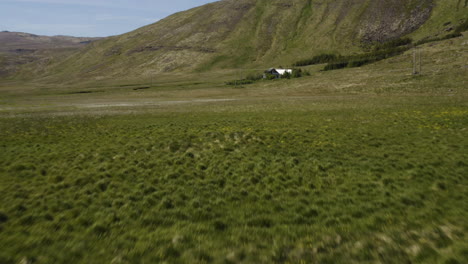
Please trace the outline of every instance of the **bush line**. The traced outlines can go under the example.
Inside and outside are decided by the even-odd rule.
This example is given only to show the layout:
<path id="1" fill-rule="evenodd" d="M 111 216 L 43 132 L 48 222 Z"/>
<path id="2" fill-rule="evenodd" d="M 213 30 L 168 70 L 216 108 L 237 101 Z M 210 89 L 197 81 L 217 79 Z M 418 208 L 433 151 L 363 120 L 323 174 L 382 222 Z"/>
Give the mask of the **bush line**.
<path id="1" fill-rule="evenodd" d="M 243 85 L 252 84 L 257 81 L 264 80 L 273 80 L 278 78 L 275 75 L 271 74 L 265 73 L 265 78 L 263 74 L 250 74 L 245 77 L 245 79 L 237 80 L 226 82 L 226 85 Z M 310 73 L 301 69 L 294 68 L 291 73 L 286 72 L 286 73 L 282 75 L 281 79 L 284 79 L 299 78 L 303 76 L 308 76 L 311 74 Z"/>
<path id="2" fill-rule="evenodd" d="M 320 64 L 327 63 L 323 70 L 324 71 L 354 67 L 358 67 L 392 57 L 399 55 L 410 49 L 411 47 L 420 45 L 431 42 L 444 40 L 462 36 L 462 32 L 467 31 L 468 29 L 468 20 L 467 20 L 456 27 L 453 33 L 448 34 L 442 37 L 434 38 L 429 38 L 421 40 L 415 43 L 413 43 L 411 38 L 399 38 L 383 43 L 374 43 L 369 49 L 370 51 L 362 54 L 356 55 L 345 56 L 328 53 L 321 54 L 308 59 L 300 60 L 293 64 L 296 67 Z"/>

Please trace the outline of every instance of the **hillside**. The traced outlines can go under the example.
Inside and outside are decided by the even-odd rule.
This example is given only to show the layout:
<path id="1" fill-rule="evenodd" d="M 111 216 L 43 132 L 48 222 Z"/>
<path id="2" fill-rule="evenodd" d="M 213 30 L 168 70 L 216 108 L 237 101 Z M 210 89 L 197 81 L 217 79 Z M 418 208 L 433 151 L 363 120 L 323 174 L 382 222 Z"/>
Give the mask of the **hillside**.
<path id="1" fill-rule="evenodd" d="M 0 76 L 15 72 L 21 65 L 42 60 L 42 63 L 51 59 L 51 57 L 65 57 L 70 55 L 77 50 L 100 38 L 73 37 L 69 36 L 42 36 L 28 33 L 3 31 L 4 32 L 0 32 Z"/>
<path id="2" fill-rule="evenodd" d="M 4 31 L 0 33 L 0 52 L 17 52 L 21 49 L 26 50 L 51 49 L 56 48 L 62 48 L 81 47 L 87 44 L 92 41 L 99 39 L 99 38 L 74 37 L 68 36 L 43 36 L 32 34 L 20 32 L 12 32 Z"/>
<path id="3" fill-rule="evenodd" d="M 210 69 L 247 67 L 254 68 L 262 68 L 274 65 L 290 65 L 296 60 L 325 52 L 348 54 L 360 52 L 365 43 L 380 42 L 408 35 L 416 40 L 447 34 L 456 26 L 468 18 L 467 3 L 462 1 L 430 0 L 393 1 L 381 0 L 374 1 L 362 0 L 343 1 L 295 0 L 223 0 L 175 14 L 156 23 L 125 34 L 100 40 L 89 45 L 84 49 L 64 59 L 56 59 L 43 65 L 33 64 L 19 76 L 24 78 L 31 76 L 47 76 L 46 80 L 62 80 L 65 76 L 69 80 L 119 78 L 131 76 L 149 76 L 160 72 L 189 71 L 205 71 Z"/>

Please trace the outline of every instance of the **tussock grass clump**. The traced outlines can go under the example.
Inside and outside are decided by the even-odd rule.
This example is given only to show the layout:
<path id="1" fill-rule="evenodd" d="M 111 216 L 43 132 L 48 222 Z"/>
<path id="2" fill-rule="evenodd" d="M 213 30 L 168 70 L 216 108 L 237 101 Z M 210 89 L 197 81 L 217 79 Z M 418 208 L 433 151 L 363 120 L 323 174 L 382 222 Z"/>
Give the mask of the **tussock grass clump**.
<path id="1" fill-rule="evenodd" d="M 9 219 L 8 215 L 4 212 L 2 211 L 0 211 L 0 223 L 4 223 L 8 221 Z"/>
<path id="2" fill-rule="evenodd" d="M 106 235 L 109 231 L 109 229 L 107 225 L 103 223 L 96 223 L 91 227 L 91 231 L 96 235 L 101 237 L 102 236 Z"/>
<path id="3" fill-rule="evenodd" d="M 163 258 L 166 259 L 176 259 L 180 257 L 181 255 L 180 251 L 173 246 L 171 245 L 164 249 Z"/>
<path id="4" fill-rule="evenodd" d="M 228 228 L 228 224 L 225 222 L 220 220 L 216 220 L 213 224 L 214 229 L 218 231 L 224 231 Z"/>

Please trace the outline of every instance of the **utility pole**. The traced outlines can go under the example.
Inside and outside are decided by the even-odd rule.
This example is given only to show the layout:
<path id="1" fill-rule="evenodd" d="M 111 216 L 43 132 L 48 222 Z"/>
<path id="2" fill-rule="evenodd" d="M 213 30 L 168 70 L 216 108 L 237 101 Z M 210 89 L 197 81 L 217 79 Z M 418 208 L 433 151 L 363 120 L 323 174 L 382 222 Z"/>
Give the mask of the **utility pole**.
<path id="1" fill-rule="evenodd" d="M 236 78 L 235 83 L 235 88 L 238 88 L 238 81 L 241 82 L 242 80 L 242 69 L 238 69 L 237 75 L 238 73 L 238 78 Z M 243 84 L 239 83 L 240 86 L 243 86 L 241 85 Z"/>
<path id="2" fill-rule="evenodd" d="M 413 75 L 418 75 L 422 74 L 422 60 L 421 49 L 417 47 L 416 46 L 413 50 Z"/>
<path id="3" fill-rule="evenodd" d="M 235 84 L 235 88 L 237 88 L 237 83 L 238 81 L 236 77 Z"/>
<path id="4" fill-rule="evenodd" d="M 239 80 L 242 81 L 242 68 L 240 68 L 239 71 Z M 242 87 L 242 84 L 241 85 Z"/>
<path id="5" fill-rule="evenodd" d="M 422 74 L 422 61 L 421 48 L 418 48 L 419 52 L 419 74 Z"/>

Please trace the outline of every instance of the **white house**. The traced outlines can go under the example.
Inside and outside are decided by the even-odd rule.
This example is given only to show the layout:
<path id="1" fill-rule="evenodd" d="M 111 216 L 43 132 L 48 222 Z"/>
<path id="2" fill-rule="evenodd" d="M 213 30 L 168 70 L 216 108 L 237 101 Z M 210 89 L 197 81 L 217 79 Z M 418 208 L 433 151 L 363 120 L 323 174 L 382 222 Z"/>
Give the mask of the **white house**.
<path id="1" fill-rule="evenodd" d="M 292 74 L 293 72 L 293 70 L 291 69 L 281 69 L 271 68 L 267 70 L 266 69 L 264 76 L 262 77 L 267 78 L 266 75 L 267 74 L 275 75 L 277 79 L 278 78 L 282 78 L 280 77 L 287 73 Z"/>
<path id="2" fill-rule="evenodd" d="M 293 70 L 291 69 L 275 69 L 280 75 L 284 75 L 286 73 L 292 74 Z"/>

